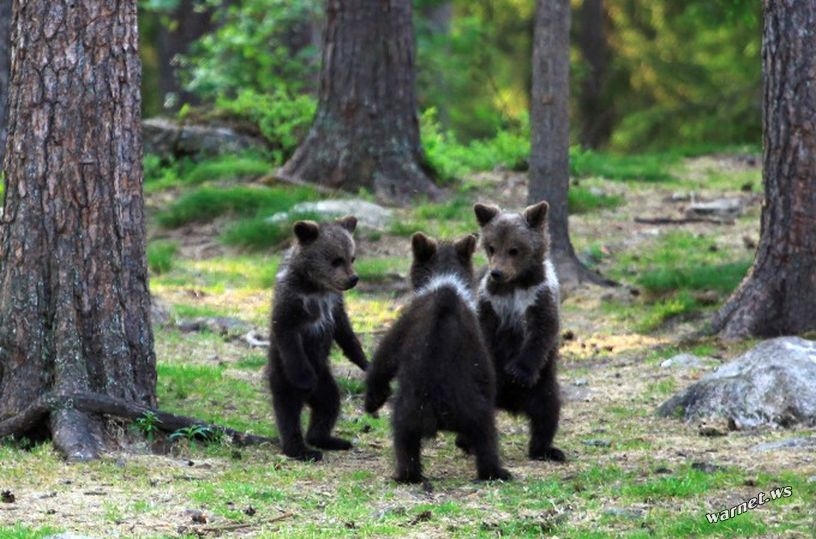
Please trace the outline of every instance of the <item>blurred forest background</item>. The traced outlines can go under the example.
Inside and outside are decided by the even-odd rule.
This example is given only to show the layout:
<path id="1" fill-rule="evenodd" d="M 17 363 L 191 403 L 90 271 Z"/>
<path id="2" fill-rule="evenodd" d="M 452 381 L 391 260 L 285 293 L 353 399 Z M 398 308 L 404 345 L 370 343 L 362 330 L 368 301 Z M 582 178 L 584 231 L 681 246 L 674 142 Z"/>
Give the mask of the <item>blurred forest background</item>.
<path id="1" fill-rule="evenodd" d="M 757 148 L 761 140 L 760 3 L 740 0 L 700 1 L 652 0 L 589 0 L 572 2 L 571 77 L 571 141 L 574 147 L 619 153 L 665 151 L 695 154 L 741 145 Z M 308 128 L 315 108 L 325 4 L 319 0 L 142 0 L 140 6 L 144 116 L 207 110 L 210 117 L 238 120 L 261 135 L 275 148 L 275 164 L 284 163 Z M 422 126 L 422 138 L 428 160 L 441 180 L 483 167 L 472 160 L 497 158 L 510 168 L 524 168 L 529 146 L 528 110 L 531 79 L 531 55 L 534 8 L 533 0 L 414 0 L 414 22 L 417 50 L 417 94 Z"/>

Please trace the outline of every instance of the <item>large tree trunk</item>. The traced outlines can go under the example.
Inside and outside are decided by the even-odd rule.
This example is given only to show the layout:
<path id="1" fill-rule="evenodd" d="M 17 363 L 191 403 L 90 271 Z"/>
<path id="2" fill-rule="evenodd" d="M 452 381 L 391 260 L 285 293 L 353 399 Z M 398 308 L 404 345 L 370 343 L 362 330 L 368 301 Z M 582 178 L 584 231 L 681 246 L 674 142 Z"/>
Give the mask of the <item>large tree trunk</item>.
<path id="1" fill-rule="evenodd" d="M 580 21 L 579 44 L 582 55 L 586 63 L 586 73 L 582 80 L 578 102 L 580 114 L 580 134 L 582 146 L 595 149 L 599 148 L 607 143 L 612 132 L 611 104 L 604 101 L 603 91 L 611 55 L 605 32 L 606 20 L 603 0 L 583 0 L 580 12 Z"/>
<path id="2" fill-rule="evenodd" d="M 150 321 L 143 207 L 140 116 L 140 77 L 135 0 L 15 0 L 12 23 L 12 56 L 8 153 L 6 157 L 6 194 L 0 244 L 0 421 L 16 415 L 44 394 L 98 393 L 154 407 L 156 372 Z M 57 447 L 72 459 L 93 459 L 104 446 L 104 426 L 100 417 L 66 406 L 48 414 L 47 427 Z"/>
<path id="3" fill-rule="evenodd" d="M 816 87 L 813 83 L 816 78 L 816 3 L 793 0 L 765 1 L 762 56 L 763 68 L 763 177 L 765 196 L 762 213 L 760 242 L 752 268 L 739 287 L 713 320 L 713 329 L 727 339 L 800 333 L 816 329 Z"/>
<path id="4" fill-rule="evenodd" d="M 426 173 L 420 139 L 414 89 L 414 42 L 412 28 L 411 0 L 327 0 L 327 21 L 324 35 L 318 109 L 310 131 L 292 157 L 277 173 L 284 179 L 351 191 L 367 188 L 384 200 L 401 201 L 423 195 L 435 195 L 437 190 Z"/>
<path id="5" fill-rule="evenodd" d="M 532 204 L 544 200 L 548 201 L 550 207 L 548 215 L 551 244 L 551 252 L 559 279 L 569 288 L 583 281 L 605 284 L 610 283 L 587 269 L 577 258 L 570 240 L 568 226 L 569 152 L 569 46 L 570 0 L 537 0 L 534 34 L 531 103 L 531 147 L 528 203 Z"/>
<path id="6" fill-rule="evenodd" d="M 11 0 L 0 0 L 0 171 L 3 171 L 3 165 L 6 142 L 7 126 L 8 95 L 10 68 L 10 34 L 11 12 Z"/>

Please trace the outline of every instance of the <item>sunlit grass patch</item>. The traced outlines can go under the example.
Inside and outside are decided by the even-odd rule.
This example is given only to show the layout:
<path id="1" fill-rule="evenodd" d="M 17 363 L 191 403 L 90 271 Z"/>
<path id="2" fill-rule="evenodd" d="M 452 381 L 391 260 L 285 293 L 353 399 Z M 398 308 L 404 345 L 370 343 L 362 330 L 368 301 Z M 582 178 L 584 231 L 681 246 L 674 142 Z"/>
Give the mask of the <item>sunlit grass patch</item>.
<path id="1" fill-rule="evenodd" d="M 60 533 L 60 529 L 48 526 L 40 528 L 33 528 L 19 524 L 15 524 L 10 526 L 0 525 L 0 537 L 7 539 L 38 539 L 51 536 Z"/>

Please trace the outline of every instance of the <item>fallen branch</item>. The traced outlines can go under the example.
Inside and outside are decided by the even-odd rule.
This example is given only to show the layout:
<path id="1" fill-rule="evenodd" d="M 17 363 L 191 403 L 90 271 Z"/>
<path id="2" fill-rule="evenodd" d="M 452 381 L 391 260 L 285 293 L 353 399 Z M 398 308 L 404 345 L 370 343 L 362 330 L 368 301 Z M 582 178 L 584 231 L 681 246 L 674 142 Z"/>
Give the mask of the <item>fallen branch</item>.
<path id="1" fill-rule="evenodd" d="M 653 218 L 635 217 L 634 222 L 642 224 L 667 225 L 677 225 L 695 223 L 709 223 L 722 225 L 725 224 L 733 224 L 733 219 L 721 219 L 701 217 L 691 217 L 679 218 L 661 217 Z"/>
<path id="2" fill-rule="evenodd" d="M 12 435 L 21 435 L 33 429 L 53 411 L 63 409 L 75 409 L 83 412 L 106 415 L 133 420 L 143 417 L 147 414 L 154 414 L 157 419 L 156 427 L 164 432 L 171 433 L 187 427 L 201 427 L 212 432 L 220 432 L 229 437 L 231 443 L 241 446 L 269 443 L 277 445 L 278 439 L 244 433 L 224 426 L 208 423 L 196 418 L 169 413 L 131 401 L 97 393 L 60 394 L 48 393 L 39 398 L 17 415 L 0 421 L 0 439 Z"/>

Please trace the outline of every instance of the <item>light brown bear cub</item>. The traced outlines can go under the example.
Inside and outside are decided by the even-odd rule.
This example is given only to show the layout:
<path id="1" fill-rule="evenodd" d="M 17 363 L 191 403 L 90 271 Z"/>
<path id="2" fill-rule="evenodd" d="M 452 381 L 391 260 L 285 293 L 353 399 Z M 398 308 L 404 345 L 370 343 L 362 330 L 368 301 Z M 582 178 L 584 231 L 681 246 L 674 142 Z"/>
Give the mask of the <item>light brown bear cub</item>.
<path id="1" fill-rule="evenodd" d="M 372 414 L 384 404 L 390 392 L 390 382 L 396 376 L 398 380 L 398 391 L 393 403 L 392 420 L 396 466 L 395 479 L 399 482 L 419 482 L 423 481 L 420 457 L 422 439 L 434 436 L 438 430 L 456 431 L 458 445 L 465 445 L 475 454 L 478 477 L 483 480 L 509 480 L 512 475 L 499 464 L 494 404 L 495 385 L 493 368 L 479 328 L 474 302 L 472 256 L 476 243 L 476 236 L 468 236 L 456 242 L 438 242 L 418 232 L 412 237 L 413 261 L 410 274 L 415 296 L 381 341 L 367 374 L 365 409 Z"/>
<path id="2" fill-rule="evenodd" d="M 549 259 L 549 240 L 547 225 L 548 204 L 542 201 L 525 209 L 522 213 L 504 212 L 496 206 L 476 204 L 474 210 L 481 229 L 482 244 L 488 257 L 488 269 L 480 283 L 478 293 L 478 309 L 481 326 L 496 369 L 497 389 L 496 407 L 529 417 L 531 435 L 528 450 L 530 459 L 564 461 L 565 453 L 552 445 L 560 417 L 559 387 L 556 377 L 559 329 L 559 285 L 553 265 Z"/>
<path id="3" fill-rule="evenodd" d="M 334 340 L 354 364 L 365 370 L 368 364 L 360 344 L 351 327 L 344 305 L 342 292 L 355 286 L 359 279 L 352 266 L 355 259 L 355 245 L 352 234 L 356 227 L 356 218 L 349 216 L 334 222 L 318 224 L 312 221 L 298 221 L 294 226 L 295 241 L 277 273 L 271 319 L 271 340 L 266 374 L 272 394 L 273 405 L 283 453 L 299 460 L 321 460 L 322 453 L 307 446 L 305 442 L 315 447 L 330 450 L 344 450 L 352 448 L 349 441 L 331 435 L 340 411 L 340 394 L 329 365 L 329 353 Z M 300 417 L 304 404 L 312 408 L 305 441 L 301 430 Z"/>

